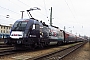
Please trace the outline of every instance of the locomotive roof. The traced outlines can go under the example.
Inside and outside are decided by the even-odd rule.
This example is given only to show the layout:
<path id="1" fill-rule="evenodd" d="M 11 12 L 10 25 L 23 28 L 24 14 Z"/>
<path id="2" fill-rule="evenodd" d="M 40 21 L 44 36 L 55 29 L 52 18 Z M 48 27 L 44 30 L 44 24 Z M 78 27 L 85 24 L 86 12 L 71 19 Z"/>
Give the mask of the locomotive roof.
<path id="1" fill-rule="evenodd" d="M 32 20 L 35 21 L 33 20 L 39 21 L 35 19 L 30 18 L 32 19 L 20 19 L 16 21 L 27 21 Z"/>
<path id="2" fill-rule="evenodd" d="M 32 18 L 28 19 L 20 19 L 15 22 L 24 21 L 26 21 L 30 23 L 34 23 L 42 25 L 43 24 L 36 19 Z"/>

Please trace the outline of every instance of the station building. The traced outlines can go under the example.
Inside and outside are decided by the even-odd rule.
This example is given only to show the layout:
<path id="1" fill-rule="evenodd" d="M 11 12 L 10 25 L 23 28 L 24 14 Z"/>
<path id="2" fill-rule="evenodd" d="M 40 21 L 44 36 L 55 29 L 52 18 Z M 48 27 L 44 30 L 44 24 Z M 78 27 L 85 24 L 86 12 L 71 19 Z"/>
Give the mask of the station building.
<path id="1" fill-rule="evenodd" d="M 1 25 L 0 23 L 0 33 L 3 34 L 10 34 L 10 29 L 11 31 L 12 24 L 9 25 L 11 26 Z"/>

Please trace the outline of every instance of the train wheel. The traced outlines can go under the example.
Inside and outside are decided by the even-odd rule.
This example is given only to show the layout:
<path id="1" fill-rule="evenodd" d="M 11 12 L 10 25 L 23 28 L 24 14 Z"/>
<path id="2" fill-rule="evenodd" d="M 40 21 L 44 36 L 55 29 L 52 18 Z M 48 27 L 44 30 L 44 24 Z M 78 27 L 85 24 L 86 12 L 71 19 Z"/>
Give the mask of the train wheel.
<path id="1" fill-rule="evenodd" d="M 15 46 L 14 45 L 14 49 L 17 50 L 22 50 L 21 47 Z"/>
<path id="2" fill-rule="evenodd" d="M 26 48 L 21 45 L 14 45 L 14 49 L 17 50 L 26 50 Z"/>
<path id="3" fill-rule="evenodd" d="M 38 44 L 37 46 L 37 43 L 35 43 L 31 45 L 31 48 L 33 51 L 36 47 L 37 49 Z"/>
<path id="4" fill-rule="evenodd" d="M 40 43 L 39 46 L 41 48 L 45 47 L 44 46 L 44 43 Z"/>
<path id="5" fill-rule="evenodd" d="M 63 41 L 58 41 L 57 45 L 62 45 L 63 43 Z"/>
<path id="6" fill-rule="evenodd" d="M 46 41 L 45 46 L 48 46 L 49 44 L 49 42 L 47 42 Z"/>
<path id="7" fill-rule="evenodd" d="M 10 41 L 6 39 L 5 38 L 4 43 L 8 45 L 13 45 L 9 42 Z"/>

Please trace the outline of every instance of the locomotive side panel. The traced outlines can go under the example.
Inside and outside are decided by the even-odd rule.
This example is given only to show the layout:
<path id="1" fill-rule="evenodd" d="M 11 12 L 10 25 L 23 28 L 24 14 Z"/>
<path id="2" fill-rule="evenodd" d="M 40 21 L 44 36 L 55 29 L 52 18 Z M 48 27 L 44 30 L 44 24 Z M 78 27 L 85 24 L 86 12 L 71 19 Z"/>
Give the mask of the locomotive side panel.
<path id="1" fill-rule="evenodd" d="M 49 42 L 48 38 L 49 36 L 49 31 L 48 26 L 43 26 L 41 22 L 40 24 L 40 22 L 35 20 L 30 19 L 28 20 L 20 20 L 15 22 L 11 30 L 10 37 L 8 40 L 4 40 L 7 41 L 5 43 L 7 44 L 8 43 L 12 44 L 16 47 L 20 46 L 18 47 L 22 46 L 25 47 L 29 47 L 33 46 L 34 48 L 35 45 L 39 46 L 48 44 Z"/>
<path id="2" fill-rule="evenodd" d="M 50 30 L 49 35 L 50 44 L 54 43 L 55 44 L 62 44 L 64 40 L 64 36 L 63 31 L 62 31 L 58 28 L 57 28 L 50 26 L 49 27 L 49 32 Z"/>

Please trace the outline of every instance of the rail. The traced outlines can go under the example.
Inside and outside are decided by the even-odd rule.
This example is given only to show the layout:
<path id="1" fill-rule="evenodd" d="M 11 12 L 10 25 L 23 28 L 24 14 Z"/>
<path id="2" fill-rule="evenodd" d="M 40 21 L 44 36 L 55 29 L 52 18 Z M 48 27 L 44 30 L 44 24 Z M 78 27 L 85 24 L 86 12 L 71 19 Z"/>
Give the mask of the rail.
<path id="1" fill-rule="evenodd" d="M 71 53 L 85 44 L 87 42 L 83 42 L 83 43 L 78 44 L 74 46 L 72 46 L 68 48 L 66 48 L 62 50 L 53 52 L 45 55 L 36 57 L 29 60 L 59 60 L 63 58 Z"/>

